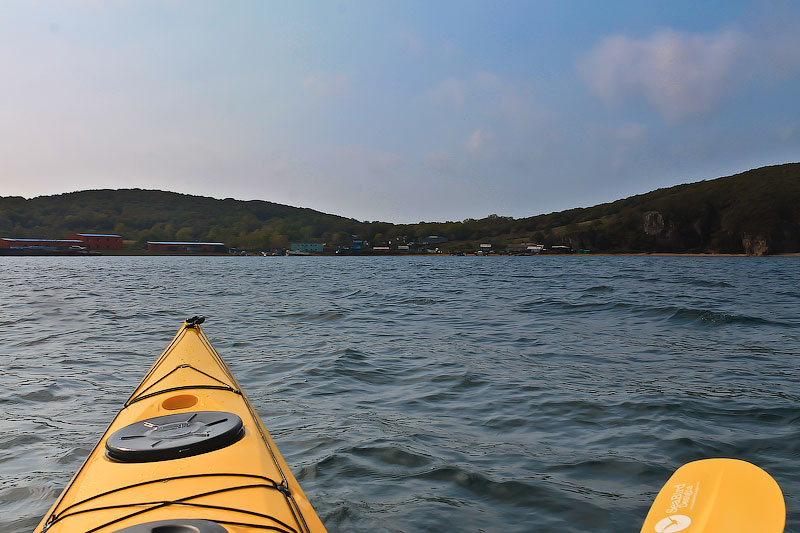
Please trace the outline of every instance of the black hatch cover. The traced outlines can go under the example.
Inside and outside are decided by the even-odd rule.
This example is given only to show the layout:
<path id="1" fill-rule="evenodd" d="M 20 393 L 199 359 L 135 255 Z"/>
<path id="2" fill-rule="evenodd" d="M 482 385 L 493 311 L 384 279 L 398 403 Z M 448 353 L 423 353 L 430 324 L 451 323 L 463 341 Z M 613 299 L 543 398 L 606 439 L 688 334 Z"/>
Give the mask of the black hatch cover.
<path id="1" fill-rule="evenodd" d="M 147 462 L 168 460 L 201 454 L 223 448 L 238 441 L 244 434 L 242 419 L 234 413 L 217 411 L 196 411 L 171 414 L 139 421 L 129 425 L 113 433 L 106 441 L 106 453 L 109 458 L 121 462 Z"/>
<path id="2" fill-rule="evenodd" d="M 129 527 L 113 532 L 116 533 L 227 533 L 227 529 L 215 522 L 204 520 L 193 519 L 179 520 L 172 519 L 170 520 L 155 521 Z"/>

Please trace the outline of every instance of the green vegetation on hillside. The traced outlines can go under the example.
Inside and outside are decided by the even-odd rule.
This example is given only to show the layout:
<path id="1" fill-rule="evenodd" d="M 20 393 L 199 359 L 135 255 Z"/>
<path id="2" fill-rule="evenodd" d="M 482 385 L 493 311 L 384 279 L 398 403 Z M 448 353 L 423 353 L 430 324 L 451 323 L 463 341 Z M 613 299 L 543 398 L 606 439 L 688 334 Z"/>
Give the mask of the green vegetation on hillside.
<path id="1" fill-rule="evenodd" d="M 345 232 L 342 239 L 349 239 L 349 232 L 361 230 L 361 222 L 306 209 L 296 208 L 264 201 L 240 201 L 229 198 L 223 200 L 154 190 L 126 189 L 122 190 L 92 190 L 29 199 L 14 197 L 0 198 L 0 236 L 27 237 L 59 237 L 78 232 L 114 233 L 143 246 L 147 241 L 170 240 L 193 241 L 219 241 L 242 248 L 285 248 L 292 241 L 332 240 L 337 232 Z"/>
<path id="2" fill-rule="evenodd" d="M 221 241 L 233 247 L 252 249 L 287 248 L 291 242 L 325 242 L 331 245 L 349 245 L 353 234 L 374 244 L 419 240 L 428 235 L 444 236 L 449 242 L 436 245 L 445 250 L 475 250 L 482 241 L 492 243 L 495 249 L 522 242 L 569 246 L 600 252 L 670 252 L 775 253 L 800 251 L 800 163 L 760 168 L 728 177 L 667 188 L 597 206 L 516 219 L 494 215 L 478 220 L 401 224 L 366 222 L 263 201 L 220 200 L 169 192 L 133 189 L 84 191 L 29 199 L 17 197 L 0 197 L 0 237 L 56 238 L 78 232 L 116 233 L 142 247 L 149 240 Z"/>

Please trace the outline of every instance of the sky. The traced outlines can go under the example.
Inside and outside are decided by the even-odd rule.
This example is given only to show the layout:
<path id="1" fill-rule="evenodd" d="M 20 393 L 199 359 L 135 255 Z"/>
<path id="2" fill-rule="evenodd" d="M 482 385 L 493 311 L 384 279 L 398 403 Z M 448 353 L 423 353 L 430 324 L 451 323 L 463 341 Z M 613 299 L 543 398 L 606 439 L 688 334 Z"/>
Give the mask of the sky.
<path id="1" fill-rule="evenodd" d="M 602 203 L 668 186 L 724 176 L 761 166 L 800 161 L 800 2 L 730 1 L 473 1 L 469 0 L 335 1 L 74 0 L 0 2 L 0 195 L 32 197 L 87 189 L 148 188 L 223 198 L 266 200 L 364 220 L 403 223 L 481 218 L 493 214 L 518 218 Z"/>

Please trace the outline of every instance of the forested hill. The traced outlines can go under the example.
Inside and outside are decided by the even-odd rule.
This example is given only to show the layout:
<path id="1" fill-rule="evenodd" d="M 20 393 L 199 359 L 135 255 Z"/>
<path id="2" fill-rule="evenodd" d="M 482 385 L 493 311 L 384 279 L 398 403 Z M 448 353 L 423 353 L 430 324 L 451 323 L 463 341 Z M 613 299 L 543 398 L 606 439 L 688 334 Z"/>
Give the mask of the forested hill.
<path id="1" fill-rule="evenodd" d="M 517 220 L 512 231 L 532 231 L 546 239 L 562 241 L 575 247 L 586 247 L 601 251 L 639 251 L 749 253 L 754 254 L 800 252 L 800 162 L 753 169 L 736 175 L 666 188 L 589 208 L 575 209 Z"/>
<path id="2" fill-rule="evenodd" d="M 124 239 L 144 245 L 148 240 L 220 241 L 233 246 L 264 249 L 288 247 L 290 241 L 303 240 L 331 239 L 337 231 L 343 234 L 335 237 L 345 240 L 362 229 L 363 224 L 357 221 L 308 209 L 292 207 L 265 201 L 242 201 L 229 198 L 224 200 L 156 190 L 123 189 L 119 190 L 91 190 L 34 198 L 29 200 L 19 197 L 0 197 L 0 236 L 39 238 L 62 237 L 71 233 L 112 233 L 122 235 Z"/>
<path id="3" fill-rule="evenodd" d="M 567 245 L 599 252 L 703 252 L 763 254 L 800 251 L 800 162 L 752 170 L 732 176 L 667 188 L 601 205 L 518 219 L 493 215 L 485 219 L 400 225 L 383 222 L 366 222 L 265 201 L 223 200 L 168 192 L 136 189 L 84 191 L 29 199 L 17 197 L 0 197 L 0 237 L 58 238 L 73 233 L 114 233 L 122 235 L 131 247 L 139 247 L 149 240 L 223 241 L 230 246 L 249 249 L 287 248 L 291 242 L 325 242 L 331 245 L 351 245 L 353 235 L 377 245 L 407 241 L 419 242 L 423 237 L 435 235 L 449 240 L 438 248 L 469 251 L 477 249 L 480 243 L 491 243 L 496 250 L 511 244 L 527 242 L 549 245 Z"/>

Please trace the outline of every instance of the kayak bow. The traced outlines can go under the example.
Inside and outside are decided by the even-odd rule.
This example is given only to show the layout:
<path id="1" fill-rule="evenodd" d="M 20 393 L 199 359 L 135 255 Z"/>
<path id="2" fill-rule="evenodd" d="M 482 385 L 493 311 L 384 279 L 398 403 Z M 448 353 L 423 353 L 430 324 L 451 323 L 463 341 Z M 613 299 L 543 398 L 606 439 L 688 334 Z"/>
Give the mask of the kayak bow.
<path id="1" fill-rule="evenodd" d="M 194 317 L 186 322 L 117 415 L 95 448 L 36 529 L 34 533 L 185 533 L 241 533 L 271 531 L 283 533 L 319 533 L 325 529 L 263 424 L 227 366 L 199 327 L 203 317 Z"/>

